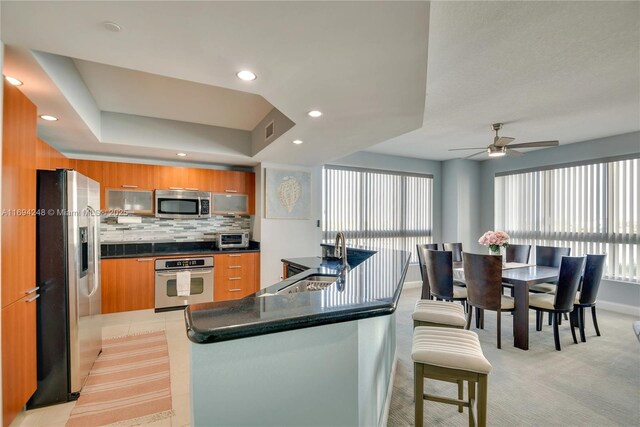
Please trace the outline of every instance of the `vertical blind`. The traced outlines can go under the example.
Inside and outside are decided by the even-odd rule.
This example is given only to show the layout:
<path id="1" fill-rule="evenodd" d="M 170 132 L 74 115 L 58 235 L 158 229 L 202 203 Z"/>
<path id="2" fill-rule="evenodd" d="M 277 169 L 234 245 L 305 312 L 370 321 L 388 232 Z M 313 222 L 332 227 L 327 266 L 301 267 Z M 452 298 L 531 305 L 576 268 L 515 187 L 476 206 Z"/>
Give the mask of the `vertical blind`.
<path id="1" fill-rule="evenodd" d="M 374 248 L 386 248 L 404 250 L 412 253 L 412 262 L 417 262 L 416 244 L 430 243 L 432 238 L 432 222 L 433 176 L 395 172 L 326 165 L 323 170 L 323 239 L 333 239 L 338 231 L 343 231 L 349 244 L 362 245 Z"/>
<path id="2" fill-rule="evenodd" d="M 495 227 L 511 235 L 511 243 L 520 243 L 571 247 L 571 255 L 607 253 L 606 278 L 636 282 L 640 281 L 638 266 L 640 260 L 638 228 L 640 212 L 639 182 L 638 177 L 639 159 L 635 158 L 588 164 L 497 176 L 495 180 Z"/>

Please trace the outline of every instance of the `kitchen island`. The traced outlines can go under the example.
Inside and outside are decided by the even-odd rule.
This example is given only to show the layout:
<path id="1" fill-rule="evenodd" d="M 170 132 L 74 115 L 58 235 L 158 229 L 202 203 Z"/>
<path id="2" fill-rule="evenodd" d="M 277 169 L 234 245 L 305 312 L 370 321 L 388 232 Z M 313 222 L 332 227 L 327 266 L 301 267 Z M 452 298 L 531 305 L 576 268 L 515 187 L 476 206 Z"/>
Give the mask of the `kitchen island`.
<path id="1" fill-rule="evenodd" d="M 410 258 L 408 252 L 387 250 L 371 251 L 348 248 L 349 257 L 353 264 L 349 270 L 343 270 L 339 261 L 316 258 L 287 259 L 286 262 L 309 268 L 301 273 L 268 287 L 249 297 L 235 301 L 190 305 L 185 312 L 191 359 L 191 412 L 193 425 L 318 426 L 340 425 L 367 426 L 384 424 L 389 402 L 395 354 L 395 311 Z M 339 276 L 338 281 L 320 290 L 299 292 L 300 281 L 310 276 Z"/>

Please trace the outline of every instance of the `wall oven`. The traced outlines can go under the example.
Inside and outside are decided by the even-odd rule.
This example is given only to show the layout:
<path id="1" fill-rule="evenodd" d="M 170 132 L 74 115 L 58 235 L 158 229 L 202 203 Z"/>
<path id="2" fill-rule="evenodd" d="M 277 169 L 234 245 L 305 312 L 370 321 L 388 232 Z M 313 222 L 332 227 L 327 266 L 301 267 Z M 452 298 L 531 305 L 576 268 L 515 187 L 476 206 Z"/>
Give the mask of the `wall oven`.
<path id="1" fill-rule="evenodd" d="M 155 190 L 155 216 L 161 218 L 187 219 L 200 218 L 211 218 L 211 193 L 186 190 Z"/>
<path id="2" fill-rule="evenodd" d="M 213 302 L 214 270 L 214 260 L 212 256 L 204 257 L 161 259 L 156 259 L 155 264 L 155 312 L 181 308 L 190 304 L 209 302 Z"/>

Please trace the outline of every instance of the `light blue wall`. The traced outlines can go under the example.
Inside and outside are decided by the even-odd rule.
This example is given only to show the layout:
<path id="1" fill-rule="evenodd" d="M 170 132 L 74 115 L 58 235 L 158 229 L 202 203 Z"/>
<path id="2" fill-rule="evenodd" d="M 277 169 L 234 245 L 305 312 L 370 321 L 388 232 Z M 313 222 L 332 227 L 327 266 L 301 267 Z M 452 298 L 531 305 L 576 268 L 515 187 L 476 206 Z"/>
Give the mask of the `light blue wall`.
<path id="1" fill-rule="evenodd" d="M 480 193 L 483 198 L 476 211 L 480 216 L 479 226 L 474 233 L 479 236 L 486 230 L 493 229 L 494 223 L 494 178 L 497 172 L 501 172 L 555 165 L 566 163 L 585 161 L 640 153 L 640 131 L 626 134 L 619 135 L 530 152 L 521 157 L 493 159 L 481 162 L 480 169 Z M 636 283 L 631 283 L 603 280 L 599 293 L 599 303 L 604 301 L 603 307 L 625 312 L 639 314 L 640 300 L 640 286 Z"/>
<path id="2" fill-rule="evenodd" d="M 442 202 L 441 206 L 442 228 L 442 242 L 462 242 L 464 251 L 476 252 L 480 249 L 477 241 L 479 237 L 477 231 L 480 226 L 478 211 L 481 199 L 480 188 L 480 163 L 472 160 L 455 159 L 442 162 Z"/>

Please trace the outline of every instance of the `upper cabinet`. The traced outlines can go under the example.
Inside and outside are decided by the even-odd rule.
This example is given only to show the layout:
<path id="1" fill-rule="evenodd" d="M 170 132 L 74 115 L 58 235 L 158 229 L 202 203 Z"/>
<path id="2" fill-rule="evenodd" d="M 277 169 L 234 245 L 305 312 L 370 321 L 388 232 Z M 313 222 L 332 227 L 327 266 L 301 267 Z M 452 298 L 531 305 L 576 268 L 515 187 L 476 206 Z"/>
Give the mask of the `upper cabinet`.
<path id="1" fill-rule="evenodd" d="M 80 173 L 90 178 L 99 183 L 103 186 L 103 166 L 105 162 L 88 160 L 76 160 L 76 170 Z"/>
<path id="2" fill-rule="evenodd" d="M 157 166 L 158 180 L 158 189 L 192 190 L 193 191 L 212 191 L 211 185 L 212 179 L 212 171 L 207 169 L 166 166 Z"/>
<path id="3" fill-rule="evenodd" d="M 235 171 L 217 170 L 213 170 L 213 176 L 212 191 L 218 193 L 235 193 L 248 194 L 249 191 L 248 180 L 249 175 L 254 175 L 251 173 Z"/>
<path id="4" fill-rule="evenodd" d="M 247 210 L 247 214 L 255 214 L 255 174 L 251 172 L 229 171 L 223 170 L 212 170 L 213 174 L 212 193 L 239 194 L 246 194 L 248 203 Z"/>
<path id="5" fill-rule="evenodd" d="M 151 165 L 139 164 L 108 162 L 103 162 L 103 177 L 102 188 L 124 189 L 145 190 L 152 190 L 156 188 L 156 166 Z"/>

